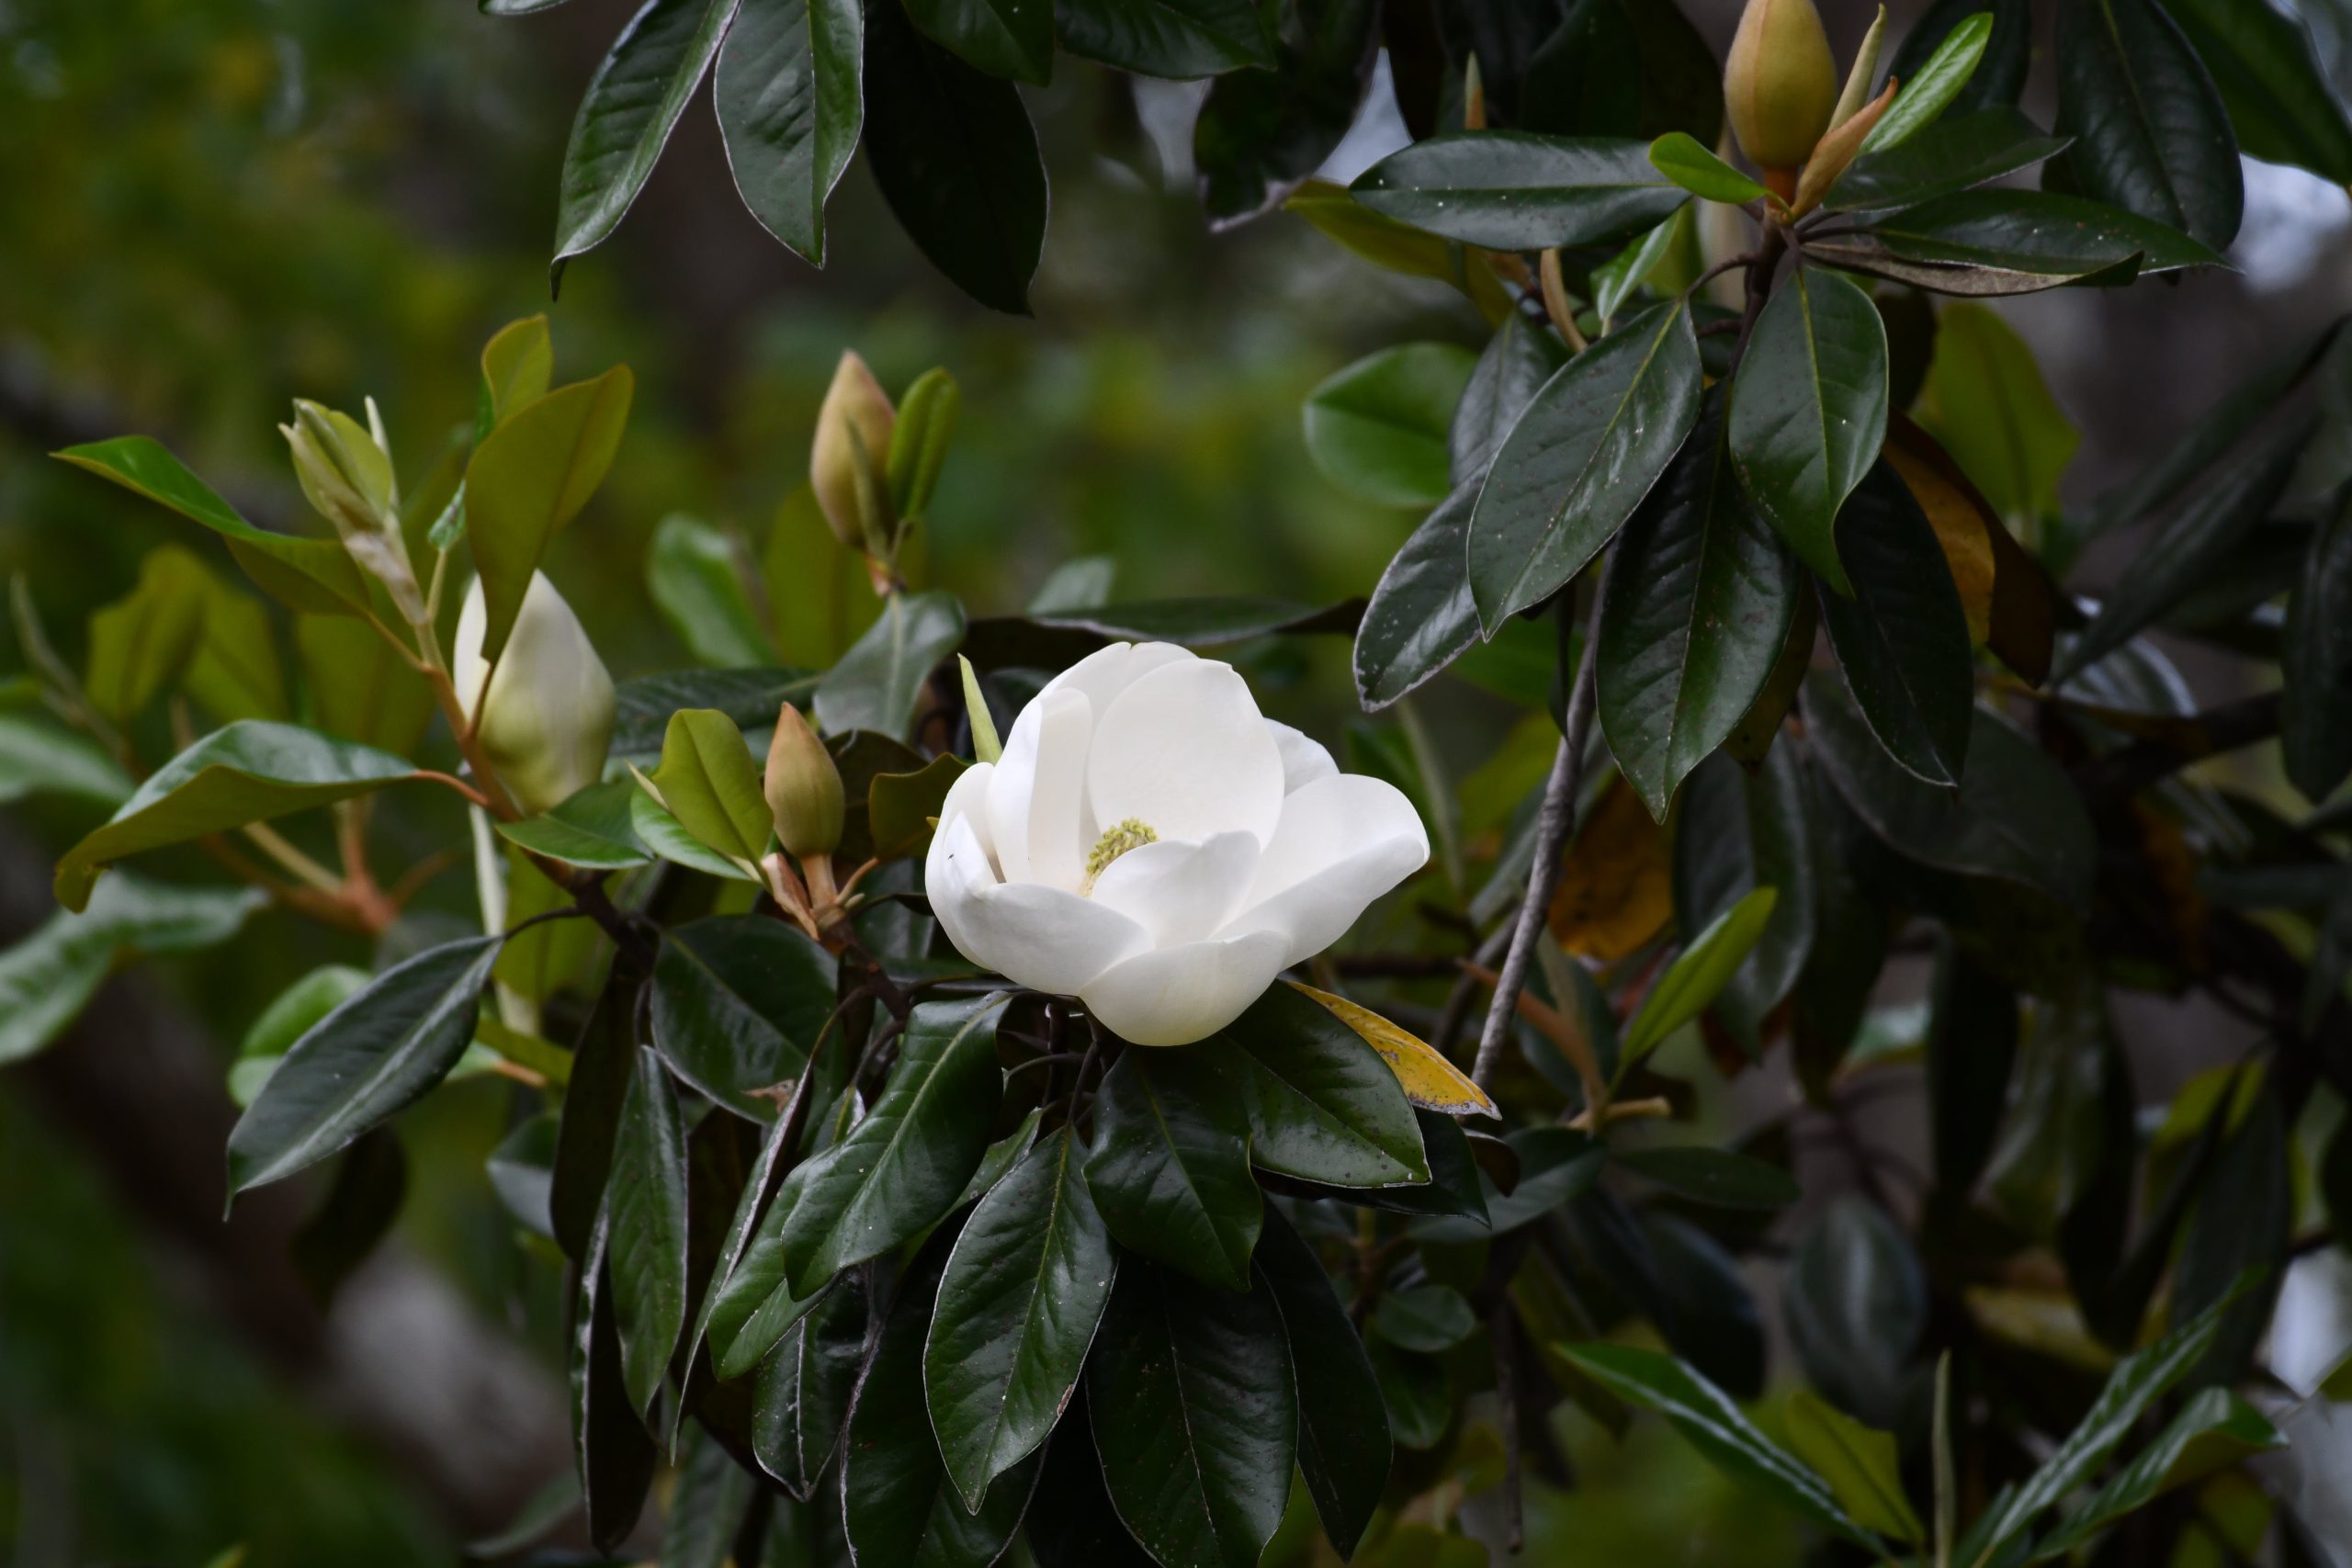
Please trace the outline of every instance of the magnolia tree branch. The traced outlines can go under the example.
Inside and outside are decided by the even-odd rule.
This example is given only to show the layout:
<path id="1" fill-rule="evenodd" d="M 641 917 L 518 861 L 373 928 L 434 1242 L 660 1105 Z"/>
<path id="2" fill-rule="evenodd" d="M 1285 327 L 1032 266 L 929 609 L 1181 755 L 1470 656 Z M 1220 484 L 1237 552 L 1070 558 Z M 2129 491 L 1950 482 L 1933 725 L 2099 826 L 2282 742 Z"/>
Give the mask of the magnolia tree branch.
<path id="1" fill-rule="evenodd" d="M 1597 592 L 1585 648 L 1566 712 L 1564 731 L 1540 807 L 1537 838 L 1526 894 L 1520 908 L 1483 1030 L 1473 1070 L 1474 1081 L 1489 1092 L 1549 908 L 1562 874 L 1564 850 L 1573 825 L 1584 760 L 1596 706 L 1597 636 L 1599 598 Z"/>

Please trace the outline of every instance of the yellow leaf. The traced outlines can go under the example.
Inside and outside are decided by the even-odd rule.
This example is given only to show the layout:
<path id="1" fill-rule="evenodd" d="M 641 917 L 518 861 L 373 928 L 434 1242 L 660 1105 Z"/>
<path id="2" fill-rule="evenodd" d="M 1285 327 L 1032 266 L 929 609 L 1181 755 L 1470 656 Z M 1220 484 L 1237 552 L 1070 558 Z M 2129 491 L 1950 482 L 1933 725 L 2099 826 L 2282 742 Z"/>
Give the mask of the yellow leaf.
<path id="1" fill-rule="evenodd" d="M 1602 795 L 1569 851 L 1562 879 L 1548 913 L 1551 930 L 1566 952 L 1598 964 L 1614 963 L 1648 945 L 1665 928 L 1672 914 L 1670 862 L 1666 837 L 1632 788 L 1618 780 Z"/>
<path id="2" fill-rule="evenodd" d="M 1883 453 L 1919 503 L 1934 529 L 1958 588 L 1973 646 L 1983 648 L 1990 633 L 1996 575 L 1994 550 L 1984 518 L 1959 487 L 1931 466 L 1890 440 Z"/>
<path id="3" fill-rule="evenodd" d="M 1498 1110 L 1487 1093 L 1435 1048 L 1385 1018 L 1338 996 L 1293 981 L 1295 989 L 1324 1006 L 1374 1049 L 1390 1066 L 1410 1101 L 1453 1115 L 1475 1113 L 1498 1118 Z"/>

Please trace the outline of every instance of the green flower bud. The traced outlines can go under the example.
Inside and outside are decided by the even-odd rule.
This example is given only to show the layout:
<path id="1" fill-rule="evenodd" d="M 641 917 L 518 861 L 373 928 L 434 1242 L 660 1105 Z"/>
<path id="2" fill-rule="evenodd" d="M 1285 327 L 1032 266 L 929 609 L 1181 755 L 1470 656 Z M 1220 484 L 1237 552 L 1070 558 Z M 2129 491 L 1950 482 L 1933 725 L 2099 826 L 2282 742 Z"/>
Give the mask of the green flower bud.
<path id="1" fill-rule="evenodd" d="M 781 705 L 766 761 L 763 791 L 781 845 L 797 859 L 830 854 L 840 845 L 844 821 L 844 785 L 831 755 L 797 707 L 788 701 Z"/>
<path id="2" fill-rule="evenodd" d="M 1767 171 L 1792 170 L 1803 165 L 1829 124 L 1840 89 L 1826 31 L 1812 0 L 1747 0 L 1727 59 L 1724 84 L 1726 115 L 1742 150 L 1758 167 Z"/>
<path id="3" fill-rule="evenodd" d="M 480 581 L 468 592 L 458 625 L 452 678 L 482 750 L 518 805 L 529 814 L 545 811 L 601 777 L 615 726 L 616 693 L 610 676 L 576 616 L 544 574 L 535 572 L 506 646 L 493 670 L 480 654 L 487 618 Z"/>
<path id="4" fill-rule="evenodd" d="M 385 584 L 404 618 L 414 624 L 424 619 L 423 605 L 401 533 L 396 479 L 372 400 L 368 403 L 370 424 L 364 426 L 348 415 L 308 400 L 296 400 L 294 423 L 279 427 L 289 445 L 299 482 L 313 508 L 331 523 L 351 557 Z"/>
<path id="5" fill-rule="evenodd" d="M 844 547 L 867 551 L 873 540 L 888 540 L 894 532 L 895 518 L 885 515 L 890 493 L 887 468 L 896 420 L 894 406 L 863 360 L 853 351 L 844 351 L 820 409 L 810 457 L 810 482 L 830 527 Z"/>

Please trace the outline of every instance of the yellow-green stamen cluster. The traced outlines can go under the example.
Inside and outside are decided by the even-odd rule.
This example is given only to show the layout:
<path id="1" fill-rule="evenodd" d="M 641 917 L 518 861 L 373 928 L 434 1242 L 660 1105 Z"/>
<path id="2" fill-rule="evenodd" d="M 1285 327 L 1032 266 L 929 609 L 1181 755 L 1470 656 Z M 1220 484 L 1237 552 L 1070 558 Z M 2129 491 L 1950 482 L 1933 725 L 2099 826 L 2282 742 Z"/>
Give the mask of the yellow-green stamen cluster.
<path id="1" fill-rule="evenodd" d="M 1121 856 L 1141 846 L 1158 841 L 1158 835 L 1152 828 L 1131 816 L 1103 830 L 1087 857 L 1081 891 L 1091 891 L 1096 880 L 1108 866 Z"/>

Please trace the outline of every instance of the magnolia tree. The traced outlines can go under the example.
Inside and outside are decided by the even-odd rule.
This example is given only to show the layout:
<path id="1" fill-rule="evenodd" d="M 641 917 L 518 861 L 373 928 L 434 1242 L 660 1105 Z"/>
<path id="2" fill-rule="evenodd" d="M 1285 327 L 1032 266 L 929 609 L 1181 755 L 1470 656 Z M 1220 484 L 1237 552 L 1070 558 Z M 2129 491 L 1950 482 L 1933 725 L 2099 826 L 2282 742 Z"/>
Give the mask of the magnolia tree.
<path id="1" fill-rule="evenodd" d="M 2287 1263 L 2352 1224 L 2352 1134 L 2324 1141 L 2352 1081 L 2343 814 L 2321 803 L 2352 766 L 2352 342 L 2291 343 L 2120 489 L 2063 513 L 2051 488 L 2071 446 L 2022 344 L 1977 298 L 2166 276 L 2186 312 L 2240 220 L 2240 151 L 2352 179 L 2352 130 L 2300 21 L 2259 0 L 2061 0 L 2054 132 L 2018 112 L 2032 21 L 2023 0 L 1939 1 L 1899 44 L 1837 62 L 1810 0 L 1750 0 L 1724 64 L 1666 2 L 1119 0 L 651 0 L 591 82 L 563 173 L 558 265 L 614 229 L 705 74 L 743 198 L 782 242 L 819 260 L 826 197 L 858 141 L 915 244 L 982 304 L 1024 310 L 1047 204 L 1021 90 L 1068 56 L 1151 76 L 1212 76 L 1193 136 L 1204 206 L 1219 224 L 1284 208 L 1371 264 L 1456 286 L 1463 341 L 1397 345 L 1329 380 L 1305 410 L 1314 458 L 1354 493 L 1427 511 L 1366 600 L 1110 601 L 1101 562 L 1072 562 L 1022 612 L 917 583 L 925 513 L 951 467 L 956 383 L 936 370 L 891 398 L 854 355 L 841 361 L 798 491 L 756 558 L 684 519 L 655 537 L 650 585 L 701 667 L 615 682 L 541 559 L 622 452 L 629 371 L 558 384 L 546 318 L 514 322 L 482 352 L 477 421 L 443 462 L 399 476 L 381 421 L 300 402 L 285 436 L 322 532 L 258 529 L 154 442 L 130 435 L 60 454 L 205 529 L 274 611 L 189 548 L 158 548 L 69 670 L 16 603 L 46 713 L 5 719 L 19 780 L 111 811 L 57 863 L 58 915 L 6 956 L 9 1055 L 54 1035 L 116 956 L 218 945 L 266 904 L 376 939 L 377 965 L 312 973 L 259 1019 L 232 1075 L 231 1194 L 321 1168 L 305 1263 L 332 1282 L 399 1209 L 398 1113 L 460 1074 L 513 1079 L 513 1130 L 486 1171 L 531 1267 L 564 1280 L 577 1483 L 547 1508 L 617 1550 L 668 1465 L 662 1562 L 884 1565 L 1455 1563 L 1516 1537 L 1523 1472 L 1563 1483 L 1562 1405 L 1615 1430 L 1659 1417 L 1843 1562 L 2311 1561 L 2281 1394 L 2259 1358 Z M 2209 998 L 2248 1043 L 2161 1106 L 2136 1095 L 2110 1005 L 2121 990 Z M 1340 749 L 1263 716 L 1242 669 L 1283 638 L 1351 637 L 1363 720 Z M 1408 694 L 1463 681 L 1524 710 L 1493 757 L 1440 755 Z M 1307 179 L 1355 118 L 1381 51 L 1411 139 L 1345 189 Z M 2163 627 L 2276 666 L 2275 690 L 2199 711 L 2150 633 Z M 1764 1067 L 1788 1102 L 1720 1144 L 1694 1131 L 1711 1084 Z M 2093 538 L 2147 524 L 2146 541 L 2095 604 L 2057 585 Z M 1916 1156 L 1861 1135 L 1859 1105 L 1917 1095 L 1929 1139 Z M 2251 791 L 2190 765 L 2276 740 L 2287 783 Z M 1773 1368 L 1747 1258 L 1773 1258 L 1789 1364 Z M 141 857 L 191 844 L 231 882 L 154 881 Z M 1828 1189 L 1801 1203 L 1792 1146 L 1826 1139 Z"/>

